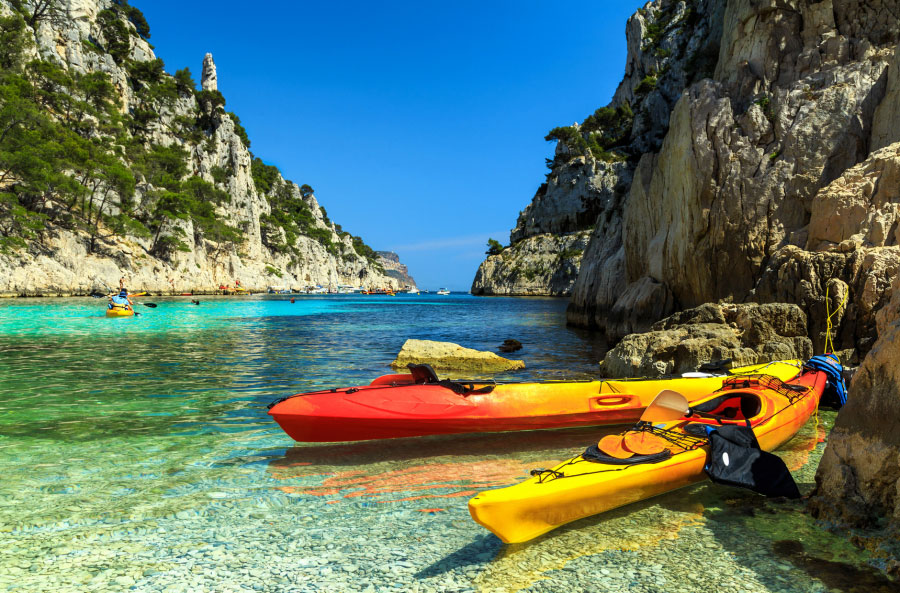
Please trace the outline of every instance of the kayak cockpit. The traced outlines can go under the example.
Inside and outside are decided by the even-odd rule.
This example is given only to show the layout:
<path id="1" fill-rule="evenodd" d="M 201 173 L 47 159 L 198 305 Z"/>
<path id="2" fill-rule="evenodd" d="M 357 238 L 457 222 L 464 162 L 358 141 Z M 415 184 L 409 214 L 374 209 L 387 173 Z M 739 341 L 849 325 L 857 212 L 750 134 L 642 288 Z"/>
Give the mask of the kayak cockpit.
<path id="1" fill-rule="evenodd" d="M 691 407 L 691 412 L 704 416 L 711 416 L 731 420 L 746 420 L 751 419 L 759 415 L 762 409 L 762 402 L 758 394 L 747 392 L 731 392 L 719 396 Z"/>

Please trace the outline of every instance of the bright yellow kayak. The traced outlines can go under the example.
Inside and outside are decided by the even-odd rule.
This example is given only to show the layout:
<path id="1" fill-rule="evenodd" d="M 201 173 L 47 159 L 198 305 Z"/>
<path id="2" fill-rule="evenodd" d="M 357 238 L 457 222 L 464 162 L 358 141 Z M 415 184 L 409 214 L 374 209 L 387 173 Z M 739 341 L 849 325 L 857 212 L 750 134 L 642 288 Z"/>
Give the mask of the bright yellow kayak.
<path id="1" fill-rule="evenodd" d="M 130 317 L 134 315 L 134 311 L 130 308 L 116 307 L 111 308 L 106 308 L 106 317 Z"/>
<path id="2" fill-rule="evenodd" d="M 604 448 L 606 439 L 583 453 L 550 469 L 534 470 L 530 479 L 509 487 L 480 493 L 469 501 L 469 511 L 474 520 L 508 543 L 525 542 L 567 523 L 670 491 L 705 479 L 704 466 L 707 460 L 709 447 L 704 425 L 749 423 L 762 449 L 770 451 L 791 439 L 809 419 L 816 409 L 827 379 L 824 373 L 807 368 L 795 377 L 785 381 L 770 375 L 778 366 L 765 368 L 766 375 L 732 377 L 716 390 L 691 403 L 692 413 L 664 423 L 639 422 L 635 427 L 611 438 L 620 443 L 620 449 Z"/>

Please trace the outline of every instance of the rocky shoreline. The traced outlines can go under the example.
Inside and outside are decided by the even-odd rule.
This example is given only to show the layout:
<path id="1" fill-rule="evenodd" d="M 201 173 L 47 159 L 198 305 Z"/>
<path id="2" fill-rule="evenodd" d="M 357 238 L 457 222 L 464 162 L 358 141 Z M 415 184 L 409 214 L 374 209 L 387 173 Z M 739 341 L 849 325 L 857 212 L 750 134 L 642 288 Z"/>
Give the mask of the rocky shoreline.
<path id="1" fill-rule="evenodd" d="M 559 221 L 579 221 L 592 230 L 575 268 L 562 261 L 528 285 L 528 294 L 561 294 L 553 274 L 568 266 L 568 325 L 601 331 L 613 348 L 606 356 L 603 370 L 615 376 L 680 372 L 714 358 L 771 359 L 835 350 L 849 367 L 862 363 L 851 384 L 849 402 L 839 416 L 817 475 L 818 486 L 810 508 L 834 525 L 871 529 L 872 541 L 886 542 L 900 530 L 900 440 L 898 310 L 900 263 L 900 101 L 900 2 L 701 0 L 653 0 L 637 11 L 626 23 L 628 51 L 624 77 L 610 103 L 576 125 L 553 129 L 546 138 L 558 141 L 548 179 L 522 214 L 506 251 L 486 258 L 476 277 L 472 292 L 516 294 L 521 284 L 511 273 L 523 252 L 504 253 L 539 232 L 546 246 L 573 230 Z M 550 247 L 541 254 L 546 262 L 554 252 Z"/>
<path id="2" fill-rule="evenodd" d="M 196 89 L 188 68 L 169 75 L 148 42 L 124 14 L 127 3 L 110 0 L 71 0 L 51 18 L 35 19 L 33 25 L 24 25 L 28 42 L 22 44 L 20 62 L 38 60 L 57 77 L 51 86 L 70 100 L 80 100 L 78 82 L 90 77 L 109 83 L 108 111 L 117 111 L 107 126 L 119 125 L 117 139 L 103 142 L 128 145 L 128 150 L 119 149 L 116 173 L 126 180 L 124 194 L 107 189 L 83 211 L 64 211 L 73 198 L 59 195 L 31 214 L 37 218 L 18 237 L 5 227 L 0 238 L 0 295 L 88 295 L 126 275 L 131 286 L 155 292 L 210 292 L 239 279 L 244 286 L 260 291 L 271 285 L 334 287 L 345 285 L 400 289 L 412 279 L 390 276 L 373 250 L 329 219 L 310 186 L 294 183 L 249 151 L 250 141 L 236 114 L 225 112 L 225 97 L 218 88 L 216 66 L 210 53 L 202 59 L 202 90 Z M 0 0 L 0 18 L 20 19 L 16 3 Z M 95 115 L 78 125 L 100 127 Z M 2 190 L 28 194 L 7 183 Z M 133 120 L 137 112 L 147 119 L 138 126 Z M 90 184 L 94 191 L 104 187 L 102 180 Z M 0 208 L 0 215 L 12 218 L 11 212 Z M 62 125 L 48 115 L 48 125 Z M 70 87 L 58 82 L 68 76 Z M 30 211 L 19 205 L 19 216 Z M 127 212 L 131 217 L 124 223 L 120 217 Z M 397 259 L 388 265 L 403 267 Z"/>

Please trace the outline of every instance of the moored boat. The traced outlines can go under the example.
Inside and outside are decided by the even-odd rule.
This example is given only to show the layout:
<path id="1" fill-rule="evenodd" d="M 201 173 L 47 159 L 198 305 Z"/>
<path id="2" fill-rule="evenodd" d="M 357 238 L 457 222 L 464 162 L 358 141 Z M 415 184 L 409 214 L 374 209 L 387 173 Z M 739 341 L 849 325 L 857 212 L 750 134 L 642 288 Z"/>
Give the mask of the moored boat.
<path id="1" fill-rule="evenodd" d="M 530 540 L 567 523 L 692 484 L 705 479 L 704 467 L 709 459 L 709 440 L 707 427 L 749 425 L 761 449 L 769 452 L 791 439 L 815 412 L 827 380 L 825 373 L 806 367 L 800 375 L 786 382 L 769 375 L 731 377 L 717 390 L 694 402 L 686 414 L 662 423 L 640 422 L 628 431 L 590 447 L 582 454 L 550 469 L 534 470 L 530 479 L 510 487 L 482 492 L 469 501 L 469 510 L 473 519 L 507 543 L 518 543 Z"/>
<path id="2" fill-rule="evenodd" d="M 764 372 L 786 380 L 800 373 L 801 361 L 781 361 L 732 369 L 727 374 L 628 380 L 522 382 L 501 383 L 481 380 L 440 380 L 426 364 L 412 367 L 414 374 L 387 375 L 377 378 L 369 385 L 298 394 L 279 400 L 271 405 L 269 413 L 293 439 L 303 442 L 333 442 L 477 432 L 493 432 L 628 423 L 638 420 L 643 410 L 662 389 L 675 389 L 693 400 L 719 388 L 729 376 Z"/>

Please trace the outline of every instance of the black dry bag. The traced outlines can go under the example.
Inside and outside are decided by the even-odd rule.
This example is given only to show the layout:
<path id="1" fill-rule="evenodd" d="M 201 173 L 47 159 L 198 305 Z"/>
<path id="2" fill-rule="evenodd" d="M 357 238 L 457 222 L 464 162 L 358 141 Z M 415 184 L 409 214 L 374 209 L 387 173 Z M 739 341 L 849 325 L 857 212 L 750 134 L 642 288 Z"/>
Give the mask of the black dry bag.
<path id="1" fill-rule="evenodd" d="M 723 484 L 745 488 L 766 496 L 775 497 L 800 498 L 800 492 L 785 464 L 777 455 L 761 450 L 751 427 L 739 425 L 707 426 L 707 431 L 710 443 L 710 453 L 708 461 L 704 469 L 712 481 Z"/>

